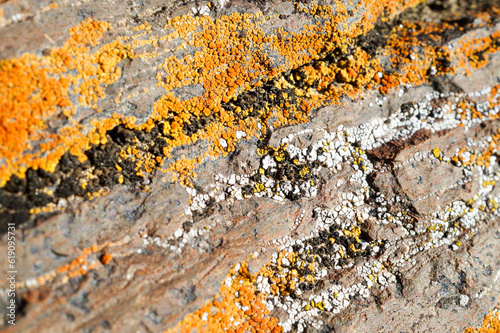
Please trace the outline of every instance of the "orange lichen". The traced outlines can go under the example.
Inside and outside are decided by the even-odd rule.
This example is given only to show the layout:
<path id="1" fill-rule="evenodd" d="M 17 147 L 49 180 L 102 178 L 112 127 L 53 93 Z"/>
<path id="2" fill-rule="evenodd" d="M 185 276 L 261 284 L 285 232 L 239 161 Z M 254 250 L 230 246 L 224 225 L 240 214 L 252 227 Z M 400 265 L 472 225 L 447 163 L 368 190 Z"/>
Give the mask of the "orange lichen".
<path id="1" fill-rule="evenodd" d="M 488 36 L 481 38 L 476 38 L 465 41 L 461 43 L 460 51 L 458 54 L 462 55 L 460 61 L 460 65 L 466 68 L 467 64 L 473 69 L 478 69 L 484 67 L 488 62 L 488 54 L 491 53 L 498 52 L 500 49 L 500 30 Z M 470 70 L 466 73 L 469 75 L 471 74 Z"/>
<path id="2" fill-rule="evenodd" d="M 88 274 L 88 272 L 101 266 L 109 264 L 112 259 L 112 255 L 107 253 L 102 256 L 99 260 L 91 260 L 87 257 L 102 251 L 106 248 L 111 248 L 121 246 L 125 243 L 121 241 L 114 242 L 108 242 L 101 244 L 95 244 L 87 248 L 81 249 L 81 254 L 70 262 L 59 267 L 55 270 L 35 278 L 39 286 L 52 282 L 58 277 L 62 283 L 66 283 L 70 279 L 79 276 Z M 23 282 L 16 282 L 16 288 L 23 288 L 27 286 L 27 281 Z"/>
<path id="3" fill-rule="evenodd" d="M 500 332 L 500 313 L 497 306 L 494 310 L 490 311 L 484 318 L 482 326 L 478 328 L 468 328 L 463 332 L 466 333 L 495 333 Z"/>
<path id="4" fill-rule="evenodd" d="M 0 186 L 3 186 L 13 173 L 22 179 L 27 168 L 42 169 L 53 172 L 61 156 L 68 150 L 84 159 L 81 149 L 88 149 L 89 144 L 78 125 L 63 126 L 56 134 L 46 130 L 48 121 L 58 119 L 64 122 L 68 122 L 75 110 L 70 98 L 71 94 L 78 94 L 81 104 L 94 106 L 98 99 L 105 96 L 103 87 L 116 81 L 121 75 L 120 69 L 116 65 L 122 59 L 130 55 L 130 51 L 118 40 L 104 46 L 90 54 L 91 47 L 98 45 L 99 41 L 110 27 L 108 23 L 88 20 L 70 30 L 70 37 L 62 47 L 52 49 L 49 55 L 39 56 L 27 54 L 16 59 L 0 60 L 0 107 L 2 111 L 0 118 L 0 154 L 2 161 L 0 168 Z"/>
<path id="5" fill-rule="evenodd" d="M 248 269 L 248 264 L 245 262 L 232 267 L 225 281 L 222 285 L 214 299 L 208 302 L 198 310 L 184 317 L 175 328 L 164 331 L 167 333 L 180 332 L 191 332 L 194 330 L 200 332 L 282 332 L 282 328 L 278 324 L 278 320 L 269 316 L 269 311 L 266 306 L 265 301 L 266 295 L 257 291 L 255 285 L 257 274 L 251 274 Z"/>
<path id="6" fill-rule="evenodd" d="M 170 165 L 169 170 L 173 173 L 174 177 L 173 176 L 173 181 L 178 180 L 184 185 L 192 187 L 192 180 L 196 179 L 196 174 L 194 171 L 195 166 L 200 163 L 203 158 L 203 156 L 192 159 L 186 159 L 184 155 L 182 155 L 181 158 L 174 163 Z"/>
<path id="7" fill-rule="evenodd" d="M 43 212 L 45 213 L 48 212 L 53 212 L 57 210 L 62 210 L 62 208 L 60 208 L 56 205 L 53 203 L 49 203 L 48 205 L 41 207 L 37 207 L 30 209 L 29 213 L 35 215 Z"/>
<path id="8" fill-rule="evenodd" d="M 467 160 L 464 157 L 464 152 L 466 152 L 466 148 L 461 149 L 451 160 L 456 163 L 459 162 L 464 166 L 472 165 L 476 165 L 488 167 L 490 166 L 490 158 L 498 149 L 500 141 L 500 128 L 496 131 L 498 132 L 491 135 L 492 140 L 491 140 L 486 148 L 482 152 L 469 154 L 470 155 Z"/>
<path id="9" fill-rule="evenodd" d="M 175 328 L 165 331 L 169 333 L 178 332 L 190 332 L 194 329 L 201 332 L 282 332 L 282 327 L 278 325 L 278 320 L 269 316 L 269 311 L 266 306 L 267 297 L 272 295 L 283 296 L 292 295 L 300 282 L 315 283 L 314 271 L 316 263 L 299 260 L 297 254 L 280 251 L 276 260 L 265 264 L 256 274 L 251 274 L 248 269 L 248 265 L 246 261 L 232 267 L 227 277 L 222 284 L 217 295 L 198 310 L 185 316 Z M 270 286 L 270 295 L 265 292 L 258 291 L 258 280 L 266 279 Z M 300 272 L 310 272 L 303 277 Z M 246 260 L 250 260 L 255 256 L 251 255 Z M 290 261 L 285 265 L 284 260 Z"/>
<path id="10" fill-rule="evenodd" d="M 457 70 L 451 65 L 454 55 L 446 46 L 433 46 L 433 44 L 441 40 L 441 36 L 445 31 L 450 30 L 457 29 L 456 25 L 450 24 L 446 22 L 421 24 L 412 22 L 404 22 L 394 29 L 388 42 L 388 47 L 384 49 L 384 54 L 389 55 L 394 70 L 397 70 L 397 77 L 393 78 L 385 76 L 380 80 L 382 93 L 387 93 L 389 89 L 402 84 L 420 85 L 428 82 L 429 76 L 436 75 L 452 74 Z M 434 73 L 430 73 L 430 68 L 434 68 Z"/>
<path id="11" fill-rule="evenodd" d="M 100 259 L 101 263 L 105 265 L 109 264 L 110 263 L 112 259 L 112 255 L 111 255 L 107 253 L 103 255 Z"/>
<path id="12" fill-rule="evenodd" d="M 490 166 L 490 159 L 496 152 L 500 146 L 500 129 L 497 129 L 496 133 L 491 133 L 489 136 L 488 145 L 481 151 L 476 151 L 469 153 L 466 159 L 463 154 L 467 152 L 467 148 L 461 148 L 455 156 L 451 157 L 451 161 L 456 164 L 460 163 L 462 166 L 476 165 L 488 167 Z M 462 122 L 458 125 L 464 127 L 464 122 L 468 122 L 468 119 L 482 118 L 483 114 L 476 108 L 476 103 L 463 98 L 457 102 L 455 112 L 459 115 Z M 489 104 L 488 108 L 493 109 L 499 105 L 500 105 L 500 101 L 494 99 L 494 97 L 498 92 L 500 88 L 500 85 L 493 87 L 488 97 Z M 500 114 L 490 115 L 491 119 L 500 119 Z"/>
<path id="13" fill-rule="evenodd" d="M 57 2 L 53 2 L 51 3 L 42 9 L 41 12 L 45 12 L 51 10 L 53 10 L 59 8 L 59 4 Z"/>

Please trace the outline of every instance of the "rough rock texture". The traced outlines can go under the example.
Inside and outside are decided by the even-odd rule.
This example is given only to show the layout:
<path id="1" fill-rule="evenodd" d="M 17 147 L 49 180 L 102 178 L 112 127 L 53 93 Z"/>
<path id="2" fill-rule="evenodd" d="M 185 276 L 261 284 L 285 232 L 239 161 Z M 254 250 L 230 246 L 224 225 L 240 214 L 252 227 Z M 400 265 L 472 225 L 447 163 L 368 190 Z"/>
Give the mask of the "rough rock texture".
<path id="1" fill-rule="evenodd" d="M 0 6 L 0 105 L 16 114 L 3 113 L 1 126 L 8 128 L 23 116 L 9 103 L 10 61 L 31 53 L 39 58 L 34 65 L 53 69 L 50 76 L 74 75 L 76 81 L 67 87 L 73 114 L 62 116 L 64 105 L 40 117 L 45 125 L 28 130 L 30 146 L 14 157 L 0 155 L 0 162 L 10 167 L 1 170 L 0 207 L 2 230 L 0 253 L 7 254 L 8 223 L 16 224 L 16 327 L 3 315 L 0 324 L 4 332 L 141 332 L 245 329 L 249 331 L 366 332 L 455 332 L 480 323 L 500 299 L 500 264 L 499 163 L 500 6 L 494 1 L 383 1 L 374 5 L 371 1 L 318 1 L 278 1 L 28 1 L 6 0 Z M 45 62 L 74 35 L 67 30 L 84 22 L 109 22 L 98 42 L 78 51 L 63 50 L 88 66 L 98 65 L 93 77 L 107 77 L 94 83 L 97 99 L 83 102 L 74 87 L 87 79 L 76 65 L 59 72 Z M 55 139 L 54 150 L 62 146 L 53 168 L 29 164 L 31 153 L 66 127 L 78 128 L 63 140 Z M 218 46 L 210 43 L 226 33 L 221 29 L 205 41 L 182 46 L 197 31 L 227 25 L 241 46 L 242 58 L 231 58 L 238 44 L 229 38 Z M 197 46 L 204 52 L 202 59 L 212 56 L 211 49 L 218 47 L 217 65 L 188 63 Z M 256 76 L 231 81 L 234 65 L 249 60 Z M 0 279 L 0 309 L 3 314 L 10 299 L 6 279 Z M 195 114 L 189 101 L 199 96 L 205 110 Z M 234 12 L 251 14 L 248 19 L 233 16 L 237 29 L 224 20 Z M 119 48 L 120 54 L 108 61 L 116 77 L 108 76 L 105 58 Z M 229 78 L 221 83 L 207 73 L 219 70 Z M 11 134 L 0 137 L 0 145 L 8 146 Z M 189 121 L 179 121 L 185 109 L 191 112 Z M 8 267 L 7 255 L 0 255 L 0 267 Z M 316 49 L 308 43 L 316 37 L 322 44 Z M 161 110 L 162 97 L 174 103 Z M 68 152 L 81 141 L 81 153 Z M 220 95 L 208 93 L 214 86 L 221 87 Z M 49 150 L 36 157 L 48 162 Z M 343 17 L 343 22 L 330 22 L 331 17 Z M 307 32 L 305 25 L 320 29 Z M 196 78 L 185 84 L 184 76 Z M 95 58 L 77 57 L 97 53 Z"/>

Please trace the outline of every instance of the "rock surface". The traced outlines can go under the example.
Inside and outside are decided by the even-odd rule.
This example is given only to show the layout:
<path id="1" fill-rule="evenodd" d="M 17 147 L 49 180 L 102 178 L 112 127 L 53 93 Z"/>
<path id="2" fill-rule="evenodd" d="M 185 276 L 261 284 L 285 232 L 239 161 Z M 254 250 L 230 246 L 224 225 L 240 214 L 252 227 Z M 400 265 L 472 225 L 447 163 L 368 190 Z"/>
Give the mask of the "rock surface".
<path id="1" fill-rule="evenodd" d="M 11 327 L 5 315 L 0 320 L 4 332 L 112 332 L 205 331 L 390 332 L 456 332 L 478 324 L 500 300 L 500 195 L 497 184 L 500 180 L 497 145 L 500 139 L 500 8 L 495 1 L 321 1 L 96 1 L 40 1 L 0 0 L 0 96 L 1 122 L 0 187 L 1 253 L 8 254 L 8 226 L 16 225 L 16 295 L 10 297 L 8 280 L 0 279 L 0 308 L 3 314 L 11 298 L 16 301 L 16 325 Z M 0 267 L 9 267 L 8 255 L 1 255 Z M 27 75 L 17 82 L 18 68 Z"/>

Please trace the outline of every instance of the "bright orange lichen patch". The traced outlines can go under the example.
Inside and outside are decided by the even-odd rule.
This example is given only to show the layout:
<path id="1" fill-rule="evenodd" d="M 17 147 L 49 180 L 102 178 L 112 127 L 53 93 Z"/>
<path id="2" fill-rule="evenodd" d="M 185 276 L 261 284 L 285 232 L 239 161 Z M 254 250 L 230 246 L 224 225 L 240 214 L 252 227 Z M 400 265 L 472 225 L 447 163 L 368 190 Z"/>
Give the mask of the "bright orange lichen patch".
<path id="1" fill-rule="evenodd" d="M 466 333 L 496 333 L 500 332 L 500 313 L 497 306 L 494 310 L 490 311 L 485 317 L 482 326 L 479 328 L 468 328 L 463 332 Z"/>
<path id="2" fill-rule="evenodd" d="M 461 45 L 460 52 L 462 56 L 460 60 L 460 65 L 464 68 L 467 64 L 473 69 L 478 69 L 484 67 L 488 62 L 488 54 L 491 53 L 498 52 L 500 49 L 500 30 L 488 36 L 481 38 L 476 38 L 464 41 Z M 466 73 L 469 75 L 471 74 L 470 70 Z"/>
<path id="3" fill-rule="evenodd" d="M 461 123 L 457 125 L 464 128 L 466 122 L 471 119 L 483 118 L 483 113 L 477 109 L 477 103 L 464 97 L 460 97 L 458 101 L 449 101 L 445 104 L 448 106 L 448 112 L 453 112 L 458 115 Z M 495 98 L 500 88 L 500 84 L 491 88 L 491 91 L 487 99 L 489 103 L 488 108 L 492 110 L 500 104 L 500 102 Z M 489 116 L 492 119 L 496 119 L 500 118 L 500 114 L 494 114 Z M 454 105 L 455 110 L 452 110 L 452 105 Z"/>
<path id="4" fill-rule="evenodd" d="M 105 253 L 107 254 L 105 254 L 101 257 L 100 261 L 105 265 L 109 264 L 112 259 L 112 255 Z"/>
<path id="5" fill-rule="evenodd" d="M 180 159 L 175 162 L 176 163 L 171 164 L 169 169 L 174 175 L 174 181 L 179 180 L 183 184 L 192 187 L 192 180 L 196 178 L 196 174 L 193 169 L 200 163 L 204 156 L 191 159 L 186 159 L 183 154 Z"/>
<path id="6" fill-rule="evenodd" d="M 400 84 L 411 84 L 417 86 L 428 82 L 429 75 L 434 75 L 453 74 L 456 69 L 450 65 L 454 54 L 445 46 L 432 46 L 432 44 L 439 42 L 443 33 L 448 30 L 451 31 L 458 28 L 456 24 L 440 23 L 431 23 L 421 24 L 405 22 L 393 30 L 392 35 L 388 42 L 388 47 L 383 52 L 390 57 L 393 68 L 397 71 L 397 78 L 384 77 L 380 80 L 382 85 L 380 89 L 381 93 L 387 93 L 389 89 Z M 435 73 L 430 74 L 430 67 L 434 67 Z M 393 83 L 397 81 L 397 85 Z"/>
<path id="7" fill-rule="evenodd" d="M 175 328 L 165 331 L 169 333 L 178 332 L 190 332 L 194 329 L 201 332 L 281 332 L 282 328 L 276 318 L 269 317 L 270 313 L 266 306 L 267 296 L 287 296 L 294 293 L 300 282 L 315 283 L 314 273 L 316 265 L 315 261 L 309 262 L 299 260 L 297 254 L 293 252 L 280 251 L 276 260 L 266 263 L 256 275 L 249 272 L 247 261 L 232 267 L 227 277 L 223 282 L 218 294 L 198 310 L 185 316 Z M 269 285 L 270 294 L 260 291 L 257 287 L 260 281 L 266 280 Z M 314 255 L 306 254 L 313 257 Z"/>
<path id="8" fill-rule="evenodd" d="M 213 300 L 208 302 L 198 310 L 191 314 L 186 315 L 175 328 L 165 331 L 170 333 L 177 332 L 191 332 L 195 330 L 198 332 L 281 332 L 282 328 L 278 324 L 277 318 L 268 317 L 269 312 L 265 304 L 266 295 L 258 292 L 255 285 L 257 274 L 253 275 L 249 272 L 247 263 L 244 262 L 232 267 L 225 281 L 222 285 L 218 293 Z"/>
<path id="9" fill-rule="evenodd" d="M 54 78 L 50 69 L 39 66 L 40 58 L 32 55 L 25 55 L 19 59 L 0 61 L 0 107 L 3 111 L 0 115 L 0 155 L 5 159 L 5 163 L 0 166 L 0 178 L 4 181 L 10 177 L 10 171 L 16 170 L 20 177 L 28 167 L 33 167 L 34 154 L 27 154 L 25 164 L 18 160 L 21 154 L 33 148 L 29 141 L 40 139 L 37 130 L 45 128 L 44 120 L 49 116 L 55 114 L 58 110 L 69 115 L 72 111 L 67 91 L 70 83 L 69 78 Z M 51 143 L 45 143 L 40 149 L 50 145 L 56 148 L 57 144 L 55 135 Z M 39 160 L 36 167 L 40 166 L 45 169 L 54 169 L 54 165 L 41 164 Z"/>
<path id="10" fill-rule="evenodd" d="M 427 83 L 430 76 L 434 75 L 455 74 L 458 68 L 464 69 L 467 75 L 471 75 L 471 69 L 478 69 L 484 67 L 488 62 L 488 54 L 500 51 L 499 37 L 500 39 L 500 32 L 495 32 L 488 36 L 481 38 L 466 38 L 458 42 L 458 47 L 452 50 L 441 42 L 447 33 L 451 34 L 455 31 L 463 31 L 464 27 L 459 26 L 456 22 L 451 23 L 445 22 L 434 23 L 412 22 L 404 22 L 399 26 L 394 28 L 391 37 L 388 42 L 389 47 L 385 48 L 384 53 L 391 58 L 394 70 L 398 70 L 398 84 L 411 84 L 415 86 Z M 382 82 L 381 92 L 385 93 L 389 90 L 385 88 L 386 84 Z M 483 19 L 488 23 L 492 21 L 492 17 L 487 15 Z"/>
<path id="11" fill-rule="evenodd" d="M 81 149 L 88 149 L 89 141 L 82 133 L 82 129 L 76 124 L 63 126 L 56 134 L 47 129 L 48 124 L 55 121 L 67 123 L 75 109 L 69 95 L 76 94 L 81 104 L 93 107 L 99 98 L 104 98 L 104 87 L 116 81 L 121 75 L 120 69 L 117 65 L 119 61 L 130 55 L 129 49 L 118 40 L 105 45 L 91 53 L 91 47 L 95 47 L 104 34 L 110 27 L 108 23 L 88 20 L 70 30 L 70 37 L 62 47 L 52 49 L 49 55 L 41 56 L 27 54 L 16 59 L 0 60 L 0 130 L 0 154 L 2 161 L 0 168 L 0 185 L 3 186 L 13 173 L 22 179 L 27 168 L 42 169 L 53 172 L 61 156 L 68 150 L 84 159 Z"/>

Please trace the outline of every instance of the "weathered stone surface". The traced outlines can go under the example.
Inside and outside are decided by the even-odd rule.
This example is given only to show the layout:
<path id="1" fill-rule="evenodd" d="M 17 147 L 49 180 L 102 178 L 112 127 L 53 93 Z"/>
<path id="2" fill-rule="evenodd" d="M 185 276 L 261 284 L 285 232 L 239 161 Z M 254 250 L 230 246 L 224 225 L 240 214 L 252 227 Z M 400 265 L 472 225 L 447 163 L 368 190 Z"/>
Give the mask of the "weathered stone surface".
<path id="1" fill-rule="evenodd" d="M 399 331 L 419 332 L 424 331 L 452 331 L 459 327 L 466 327 L 472 324 L 469 315 L 480 317 L 487 311 L 489 304 L 497 302 L 498 283 L 488 284 L 481 282 L 493 277 L 491 267 L 498 267 L 498 235 L 492 237 L 485 233 L 477 236 L 471 245 L 453 253 L 429 253 L 424 256 L 418 256 L 416 265 L 404 269 L 398 279 L 397 288 L 391 292 L 383 292 L 376 296 L 376 301 L 371 303 L 368 307 L 350 314 L 353 318 L 349 321 L 333 325 L 336 331 Z M 467 296 L 468 302 L 460 304 L 461 295 Z M 483 257 L 483 253 L 488 255 L 483 260 L 478 258 Z"/>
<path id="2" fill-rule="evenodd" d="M 279 48 L 260 40 L 268 56 L 258 60 L 268 67 L 226 102 L 214 97 L 223 112 L 189 118 L 182 129 L 191 140 L 175 145 L 165 125 L 180 115 L 171 105 L 163 117 L 152 119 L 166 90 L 179 98 L 182 111 L 188 100 L 204 96 L 210 87 L 201 80 L 211 69 L 197 67 L 201 82 L 165 88 L 162 84 L 191 71 L 184 57 L 195 55 L 195 46 L 181 47 L 184 38 L 161 39 L 175 31 L 166 26 L 183 14 L 188 28 L 202 21 L 205 2 L 145 1 L 60 1 L 53 8 L 50 1 L 0 1 L 0 59 L 12 59 L 30 53 L 42 57 L 69 40 L 68 30 L 88 18 L 113 25 L 87 53 L 128 36 L 131 40 L 156 42 L 126 44 L 133 52 L 116 63 L 121 72 L 115 82 L 101 83 L 106 95 L 95 102 L 96 108 L 80 103 L 76 93 L 70 97 L 76 112 L 66 120 L 59 112 L 44 120 L 48 127 L 36 130 L 56 133 L 73 120 L 80 125 L 83 137 L 95 129 L 92 120 L 107 121 L 115 113 L 124 117 L 135 116 L 138 128 L 124 122 L 103 131 L 106 141 L 90 142 L 84 163 L 66 151 L 53 172 L 31 166 L 24 177 L 12 176 L 0 190 L 1 223 L 16 223 L 17 314 L 15 327 L 3 315 L 0 324 L 4 332 L 153 332 L 206 327 L 208 331 L 236 328 L 252 320 L 250 332 L 265 318 L 272 318 L 262 330 L 325 332 L 452 332 L 480 323 L 485 314 L 497 304 L 500 294 L 500 227 L 497 148 L 499 124 L 499 10 L 494 1 L 429 1 L 415 7 L 411 1 L 385 1 L 387 17 L 368 1 L 357 1 L 363 5 L 357 12 L 354 3 L 321 1 L 334 15 L 346 17 L 342 30 L 323 32 L 339 39 L 340 44 L 294 64 Z M 212 26 L 225 25 L 223 18 L 232 13 L 254 14 L 237 24 L 259 21 L 258 29 L 285 45 L 293 34 L 308 41 L 305 25 L 321 27 L 330 25 L 313 1 L 212 1 L 208 11 Z M 303 102 L 314 106 L 302 121 L 286 123 L 265 110 L 289 110 Z M 341 34 L 372 15 L 381 15 L 365 33 L 348 38 Z M 9 301 L 7 281 L 1 279 L 0 306 L 3 312 Z M 422 58 L 414 60 L 388 42 L 393 38 Z M 348 74 L 354 60 L 366 53 L 370 58 L 353 75 Z M 248 295 L 264 312 L 240 310 Z M 264 130 L 246 131 L 236 128 L 239 120 L 261 126 Z M 199 158 L 192 169 L 169 167 L 180 161 Z M 253 41 L 252 30 L 234 30 L 240 41 Z M 8 253 L 7 229 L 2 225 L 0 253 Z M 158 66 L 174 63 L 173 56 L 185 66 L 169 72 Z M 221 59 L 218 65 L 226 75 L 235 61 Z M 292 60 L 314 49 L 293 49 Z M 257 50 L 242 45 L 245 56 L 254 57 Z M 57 207 L 48 212 L 33 210 L 51 204 Z M 7 255 L 0 255 L 0 267 L 8 267 Z M 250 271 L 233 267 L 247 261 Z M 403 59 L 414 65 L 415 79 Z M 237 118 L 234 122 L 222 119 L 226 113 Z M 151 118 L 152 129 L 139 128 Z M 318 81 L 333 80 L 320 90 Z M 127 153 L 127 149 L 141 151 L 142 156 Z M 403 34 L 418 31 L 422 32 L 411 38 Z M 443 22 L 457 25 L 456 29 L 442 26 Z M 206 303 L 214 313 L 204 315 Z M 152 27 L 132 30 L 147 22 Z M 211 53 L 202 45 L 205 58 Z M 485 43 L 491 46 L 475 53 Z M 215 296 L 225 309 L 213 302 Z M 146 171 L 146 163 L 156 163 Z"/>

